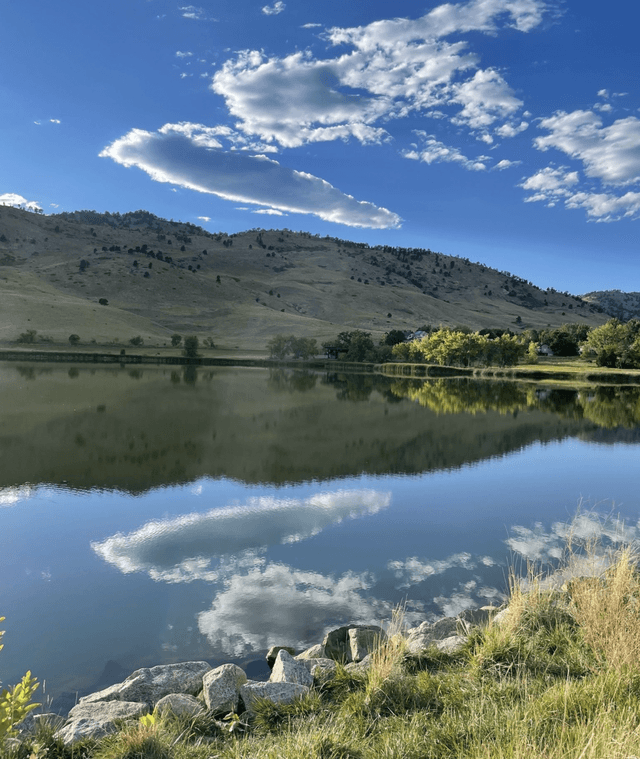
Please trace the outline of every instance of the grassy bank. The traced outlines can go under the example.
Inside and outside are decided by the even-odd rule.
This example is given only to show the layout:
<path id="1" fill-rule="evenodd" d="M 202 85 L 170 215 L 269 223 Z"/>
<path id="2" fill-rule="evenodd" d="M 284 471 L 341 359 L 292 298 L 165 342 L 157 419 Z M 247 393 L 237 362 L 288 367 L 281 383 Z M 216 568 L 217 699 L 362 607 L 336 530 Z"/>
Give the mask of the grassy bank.
<path id="1" fill-rule="evenodd" d="M 207 715 L 190 719 L 163 718 L 148 726 L 137 723 L 99 741 L 87 741 L 68 749 L 52 739 L 52 729 L 43 726 L 37 736 L 13 751 L 13 757 L 124 759 L 349 759 L 493 759 L 530 757 L 534 759 L 628 759 L 640 755 L 640 580 L 635 557 L 627 548 L 612 554 L 593 554 L 587 571 L 583 559 L 551 582 L 534 578 L 525 583 L 513 580 L 507 610 L 494 622 L 472 632 L 463 649 L 451 656 L 430 649 L 420 655 L 408 655 L 401 635 L 394 635 L 374 654 L 372 667 L 364 673 L 339 669 L 333 678 L 317 682 L 310 695 L 290 705 L 260 704 L 246 726 L 234 718 L 220 722 Z"/>

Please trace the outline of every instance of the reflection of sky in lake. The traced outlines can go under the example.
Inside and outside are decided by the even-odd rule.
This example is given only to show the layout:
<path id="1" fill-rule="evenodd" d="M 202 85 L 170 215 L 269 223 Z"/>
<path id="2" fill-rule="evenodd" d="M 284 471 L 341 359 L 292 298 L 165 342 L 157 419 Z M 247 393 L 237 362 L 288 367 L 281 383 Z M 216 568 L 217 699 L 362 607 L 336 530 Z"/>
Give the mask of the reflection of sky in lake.
<path id="1" fill-rule="evenodd" d="M 354 477 L 332 482 L 279 487 L 247 486 L 235 481 L 203 479 L 189 485 L 154 490 L 135 497 L 119 492 L 76 492 L 55 487 L 25 487 L 0 490 L 0 611 L 5 617 L 4 681 L 12 682 L 28 668 L 50 681 L 49 689 L 90 688 L 109 659 L 129 669 L 169 661 L 206 658 L 219 662 L 262 652 L 271 643 L 301 646 L 318 642 L 327 628 L 346 622 L 378 623 L 388 617 L 394 605 L 407 599 L 409 622 L 502 600 L 509 563 L 516 558 L 549 561 L 560 556 L 579 500 L 583 498 L 599 512 L 623 512 L 627 527 L 586 515 L 574 524 L 573 536 L 583 540 L 600 534 L 614 541 L 623 528 L 628 540 L 638 540 L 638 445 L 600 445 L 568 440 L 525 450 L 454 470 L 412 476 Z"/>

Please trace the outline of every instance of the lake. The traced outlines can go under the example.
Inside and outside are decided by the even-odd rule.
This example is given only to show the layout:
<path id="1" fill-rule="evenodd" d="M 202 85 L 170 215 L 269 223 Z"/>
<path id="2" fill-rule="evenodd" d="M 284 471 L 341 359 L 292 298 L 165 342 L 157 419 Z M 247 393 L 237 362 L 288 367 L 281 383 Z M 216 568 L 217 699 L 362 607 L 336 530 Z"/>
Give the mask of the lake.
<path id="1" fill-rule="evenodd" d="M 583 514 L 573 529 L 578 536 L 640 537 L 640 387 L 579 388 L 461 379 L 419 380 L 273 369 L 54 366 L 0 363 L 0 615 L 7 616 L 0 671 L 4 684 L 13 683 L 29 668 L 46 686 L 46 695 L 63 711 L 80 695 L 120 680 L 138 667 L 191 659 L 240 663 L 255 679 L 266 675 L 264 653 L 272 643 L 304 647 L 321 641 L 324 631 L 348 622 L 375 623 L 388 619 L 394 606 L 404 602 L 409 623 L 503 600 L 510 565 L 558 560 L 580 504 Z"/>

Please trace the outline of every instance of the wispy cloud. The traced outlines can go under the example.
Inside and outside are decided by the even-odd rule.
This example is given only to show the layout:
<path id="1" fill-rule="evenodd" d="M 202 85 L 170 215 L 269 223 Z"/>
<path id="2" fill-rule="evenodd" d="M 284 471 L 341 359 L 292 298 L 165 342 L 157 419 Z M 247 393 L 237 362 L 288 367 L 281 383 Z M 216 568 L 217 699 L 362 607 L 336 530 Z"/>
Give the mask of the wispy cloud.
<path id="1" fill-rule="evenodd" d="M 313 214 L 325 220 L 356 227 L 384 228 L 398 226 L 401 219 L 392 212 L 365 201 L 359 201 L 337 189 L 321 178 L 285 167 L 263 155 L 250 155 L 243 151 L 223 149 L 222 140 L 233 143 L 238 136 L 227 127 L 212 128 L 183 123 L 166 125 L 154 133 L 135 129 L 100 152 L 100 157 L 108 157 L 125 166 L 136 166 L 147 172 L 154 180 L 173 184 L 200 192 L 213 194 L 231 201 L 265 206 L 284 212 Z"/>
<path id="2" fill-rule="evenodd" d="M 480 156 L 476 159 L 470 159 L 463 155 L 457 148 L 449 147 L 438 141 L 435 136 L 426 134 L 423 132 L 416 132 L 423 143 L 421 147 L 416 147 L 409 150 L 403 151 L 402 155 L 406 158 L 423 162 L 429 164 L 447 162 L 455 163 L 466 169 L 474 171 L 482 171 L 487 168 L 486 163 L 489 159 L 487 156 Z"/>
<path id="3" fill-rule="evenodd" d="M 469 51 L 467 42 L 445 38 L 474 31 L 496 33 L 507 26 L 526 33 L 542 22 L 548 4 L 540 0 L 472 0 L 466 3 L 440 5 L 420 18 L 386 20 L 355 28 L 330 28 L 325 35 L 327 43 L 347 50 L 334 58 L 318 59 L 309 52 L 299 52 L 283 57 L 269 57 L 258 51 L 244 51 L 226 62 L 213 78 L 212 89 L 224 98 L 230 113 L 238 119 L 239 128 L 266 141 L 275 141 L 285 148 L 312 142 L 354 138 L 364 144 L 389 139 L 390 118 L 398 119 L 416 112 L 427 116 L 435 109 L 445 107 L 453 111 L 449 117 L 453 125 L 465 126 L 486 142 L 492 141 L 491 130 L 503 129 L 506 137 L 505 122 L 515 135 L 522 121 L 513 121 L 522 104 L 498 70 L 480 68 L 478 56 Z"/>
<path id="4" fill-rule="evenodd" d="M 566 167 L 559 169 L 549 166 L 520 183 L 523 189 L 534 192 L 526 201 L 544 201 L 551 206 L 561 199 L 567 209 L 584 209 L 589 218 L 596 221 L 615 221 L 625 218 L 638 218 L 640 214 L 640 193 L 631 187 L 640 185 L 640 120 L 633 116 L 618 119 L 606 126 L 601 115 L 590 110 L 577 110 L 569 113 L 561 111 L 540 121 L 539 127 L 549 133 L 534 139 L 534 147 L 544 152 L 554 149 L 577 161 L 585 177 L 592 182 L 586 187 L 579 170 L 569 171 Z"/>
<path id="5" fill-rule="evenodd" d="M 175 53 L 176 57 L 183 59 L 185 58 L 192 57 L 193 53 L 188 51 L 182 52 L 184 51 L 178 51 Z"/>
<path id="6" fill-rule="evenodd" d="M 191 5 L 186 6 L 181 6 L 179 9 L 181 12 L 182 17 L 195 20 L 212 21 L 218 21 L 215 18 L 207 16 L 205 9 Z"/>
<path id="7" fill-rule="evenodd" d="M 266 6 L 262 7 L 262 13 L 266 15 L 278 15 L 284 11 L 286 7 L 285 3 L 281 0 L 277 0 L 272 6 Z"/>
<path id="8" fill-rule="evenodd" d="M 106 561 L 126 573 L 143 571 L 155 580 L 167 582 L 189 582 L 195 579 L 217 581 L 237 571 L 239 561 L 244 566 L 256 567 L 256 557 L 269 546 L 289 543 L 311 537 L 331 525 L 346 519 L 374 514 L 390 505 L 390 494 L 371 490 L 341 490 L 321 493 L 306 499 L 278 499 L 266 496 L 249 499 L 246 504 L 199 513 L 194 513 L 175 518 L 150 522 L 129 535 L 118 534 L 101 542 L 92 543 L 93 550 Z"/>

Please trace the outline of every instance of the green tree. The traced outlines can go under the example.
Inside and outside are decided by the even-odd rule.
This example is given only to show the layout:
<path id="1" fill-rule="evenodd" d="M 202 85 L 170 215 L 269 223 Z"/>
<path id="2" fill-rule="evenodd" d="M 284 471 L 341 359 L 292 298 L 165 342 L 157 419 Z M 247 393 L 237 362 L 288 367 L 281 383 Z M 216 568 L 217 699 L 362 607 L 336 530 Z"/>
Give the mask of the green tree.
<path id="1" fill-rule="evenodd" d="M 193 336 L 184 337 L 184 343 L 183 354 L 185 357 L 194 358 L 198 356 L 199 341 L 197 336 Z"/>
<path id="2" fill-rule="evenodd" d="M 297 338 L 293 336 L 289 338 L 289 350 L 295 358 L 306 360 L 316 355 L 319 351 L 316 339 L 303 337 Z"/>
<path id="3" fill-rule="evenodd" d="M 583 345 L 586 353 L 595 356 L 597 365 L 609 367 L 628 368 L 640 367 L 640 322 L 633 320 L 623 325 L 618 319 L 611 319 L 603 325 L 591 331 Z"/>
<path id="4" fill-rule="evenodd" d="M 69 337 L 69 341 L 72 346 L 73 346 L 77 345 L 80 341 L 80 337 L 76 334 L 71 334 Z"/>
<path id="5" fill-rule="evenodd" d="M 382 342 L 389 346 L 394 346 L 405 341 L 405 334 L 402 330 L 394 329 L 385 334 Z"/>
<path id="6" fill-rule="evenodd" d="M 142 337 L 140 335 L 130 338 L 129 343 L 134 346 L 140 346 L 144 345 L 144 341 Z"/>
<path id="7" fill-rule="evenodd" d="M 182 341 L 182 336 L 176 333 L 171 336 L 171 343 L 172 347 L 178 347 Z"/>
<path id="8" fill-rule="evenodd" d="M 267 342 L 267 347 L 271 359 L 283 360 L 290 352 L 290 343 L 291 337 L 281 334 L 277 334 Z"/>

